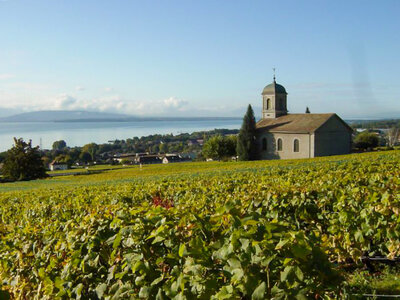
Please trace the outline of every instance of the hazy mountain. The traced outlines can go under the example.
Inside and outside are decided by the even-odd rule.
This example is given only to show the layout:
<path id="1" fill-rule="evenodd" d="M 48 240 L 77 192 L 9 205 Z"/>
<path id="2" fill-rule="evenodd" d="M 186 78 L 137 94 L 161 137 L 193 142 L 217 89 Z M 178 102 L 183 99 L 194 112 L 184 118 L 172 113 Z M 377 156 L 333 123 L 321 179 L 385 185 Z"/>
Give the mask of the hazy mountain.
<path id="1" fill-rule="evenodd" d="M 55 111 L 39 111 L 23 113 L 14 115 L 7 117 L 0 118 L 0 121 L 5 122 L 52 122 L 63 121 L 70 120 L 68 121 L 85 120 L 99 120 L 97 119 L 106 120 L 113 120 L 126 118 L 131 116 L 122 114 L 112 113 L 95 112 L 85 111 L 70 111 L 59 110 Z"/>
<path id="2" fill-rule="evenodd" d="M 67 111 L 60 110 L 56 111 L 37 111 L 18 114 L 7 117 L 0 118 L 0 122 L 124 122 L 133 121 L 176 120 L 214 120 L 233 119 L 237 119 L 239 118 L 219 117 L 140 117 L 129 115 L 114 113 L 93 112 L 87 111 Z"/>

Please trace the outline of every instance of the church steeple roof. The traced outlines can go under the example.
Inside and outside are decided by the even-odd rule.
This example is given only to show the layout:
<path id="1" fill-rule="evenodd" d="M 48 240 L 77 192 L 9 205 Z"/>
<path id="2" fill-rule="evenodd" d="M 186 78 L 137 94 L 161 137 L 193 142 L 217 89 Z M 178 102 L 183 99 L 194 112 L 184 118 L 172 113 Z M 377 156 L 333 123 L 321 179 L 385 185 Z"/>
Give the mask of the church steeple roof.
<path id="1" fill-rule="evenodd" d="M 273 83 L 269 84 L 270 85 L 265 86 L 262 92 L 262 95 L 269 94 L 287 94 L 286 90 L 285 89 L 282 85 L 276 83 L 275 77 L 274 75 L 274 79 Z"/>
<path id="2" fill-rule="evenodd" d="M 277 69 L 273 68 L 273 83 L 270 84 L 266 86 L 265 87 L 263 90 L 262 95 L 271 94 L 286 94 L 287 96 L 287 93 L 284 87 L 283 86 L 276 83 L 276 76 L 275 72 L 276 70 Z"/>

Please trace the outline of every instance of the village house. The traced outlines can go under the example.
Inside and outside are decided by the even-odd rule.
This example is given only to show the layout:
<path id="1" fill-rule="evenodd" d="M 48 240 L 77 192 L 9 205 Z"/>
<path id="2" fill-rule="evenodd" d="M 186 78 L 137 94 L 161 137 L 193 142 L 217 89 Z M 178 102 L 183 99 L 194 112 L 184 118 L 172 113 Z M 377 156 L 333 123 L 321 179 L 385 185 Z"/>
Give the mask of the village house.
<path id="1" fill-rule="evenodd" d="M 62 170 L 67 170 L 68 168 L 68 164 L 63 162 L 58 162 L 54 160 L 49 164 L 49 168 L 51 171 Z"/>
<path id="2" fill-rule="evenodd" d="M 162 160 L 163 164 L 172 163 L 184 162 L 191 161 L 191 158 L 189 157 L 182 157 L 181 155 L 177 154 L 167 154 L 163 156 Z"/>
<path id="3" fill-rule="evenodd" d="M 160 164 L 163 162 L 162 158 L 158 155 L 146 155 L 144 156 L 138 156 L 137 160 L 136 161 L 137 164 Z"/>

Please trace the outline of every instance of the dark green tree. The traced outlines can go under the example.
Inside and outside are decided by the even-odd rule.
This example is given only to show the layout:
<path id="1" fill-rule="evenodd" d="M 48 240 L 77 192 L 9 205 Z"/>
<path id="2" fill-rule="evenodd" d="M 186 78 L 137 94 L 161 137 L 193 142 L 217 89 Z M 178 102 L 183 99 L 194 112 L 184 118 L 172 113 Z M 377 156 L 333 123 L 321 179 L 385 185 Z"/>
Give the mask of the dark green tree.
<path id="1" fill-rule="evenodd" d="M 86 152 L 90 154 L 91 158 L 91 161 L 95 161 L 96 157 L 96 153 L 98 149 L 98 145 L 94 143 L 90 143 L 90 144 L 83 145 L 82 152 Z"/>
<path id="2" fill-rule="evenodd" d="M 255 145 L 256 123 L 253 110 L 250 104 L 249 105 L 247 111 L 243 119 L 243 123 L 238 136 L 237 143 L 237 154 L 240 160 L 244 161 L 249 160 L 255 160 Z"/>
<path id="3" fill-rule="evenodd" d="M 65 163 L 70 166 L 72 165 L 73 161 L 70 155 L 66 154 L 61 154 L 59 155 L 55 158 L 55 160 L 56 162 L 61 163 Z"/>
<path id="4" fill-rule="evenodd" d="M 368 132 L 367 130 L 360 133 L 355 137 L 354 142 L 354 146 L 359 149 L 364 149 L 373 148 L 377 146 L 378 146 L 379 141 L 379 137 L 374 133 L 372 132 Z"/>
<path id="5" fill-rule="evenodd" d="M 6 157 L 6 152 L 1 152 L 0 155 L 0 163 L 4 161 Z"/>
<path id="6" fill-rule="evenodd" d="M 66 148 L 67 145 L 65 141 L 63 140 L 58 140 L 60 141 L 55 141 L 52 146 L 52 149 L 55 150 L 61 150 L 65 148 Z"/>
<path id="7" fill-rule="evenodd" d="M 34 179 L 43 178 L 47 176 L 45 167 L 44 167 L 39 150 L 39 147 L 32 147 L 31 139 L 28 143 L 21 138 L 18 139 L 14 138 L 14 146 L 10 149 L 7 152 L 2 171 L 4 178 L 14 181 L 32 180 Z"/>
<path id="8" fill-rule="evenodd" d="M 90 153 L 88 152 L 81 152 L 79 156 L 79 160 L 80 158 L 83 162 L 87 163 L 91 161 L 92 161 L 92 157 Z"/>
<path id="9" fill-rule="evenodd" d="M 159 147 L 159 152 L 162 153 L 167 153 L 169 149 L 168 150 L 168 145 L 165 143 L 161 143 Z"/>

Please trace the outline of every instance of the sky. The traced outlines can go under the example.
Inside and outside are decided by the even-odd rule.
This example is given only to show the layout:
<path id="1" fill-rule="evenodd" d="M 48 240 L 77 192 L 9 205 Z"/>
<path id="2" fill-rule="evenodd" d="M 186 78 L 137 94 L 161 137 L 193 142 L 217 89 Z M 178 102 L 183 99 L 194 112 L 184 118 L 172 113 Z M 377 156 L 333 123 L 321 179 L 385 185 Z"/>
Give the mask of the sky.
<path id="1" fill-rule="evenodd" d="M 243 116 L 248 104 L 252 105 L 258 117 L 261 113 L 261 93 L 264 86 L 272 82 L 273 73 L 272 68 L 276 68 L 277 82 L 285 87 L 288 93 L 288 108 L 290 113 L 303 113 L 308 105 L 312 113 L 335 112 L 344 118 L 387 118 L 400 117 L 400 87 L 399 82 L 400 58 L 400 1 L 340 1 L 309 0 L 305 1 L 206 1 L 199 1 L 67 0 L 0 0 L 0 117 L 22 112 L 41 110 L 82 110 L 113 112 L 145 116 Z"/>

